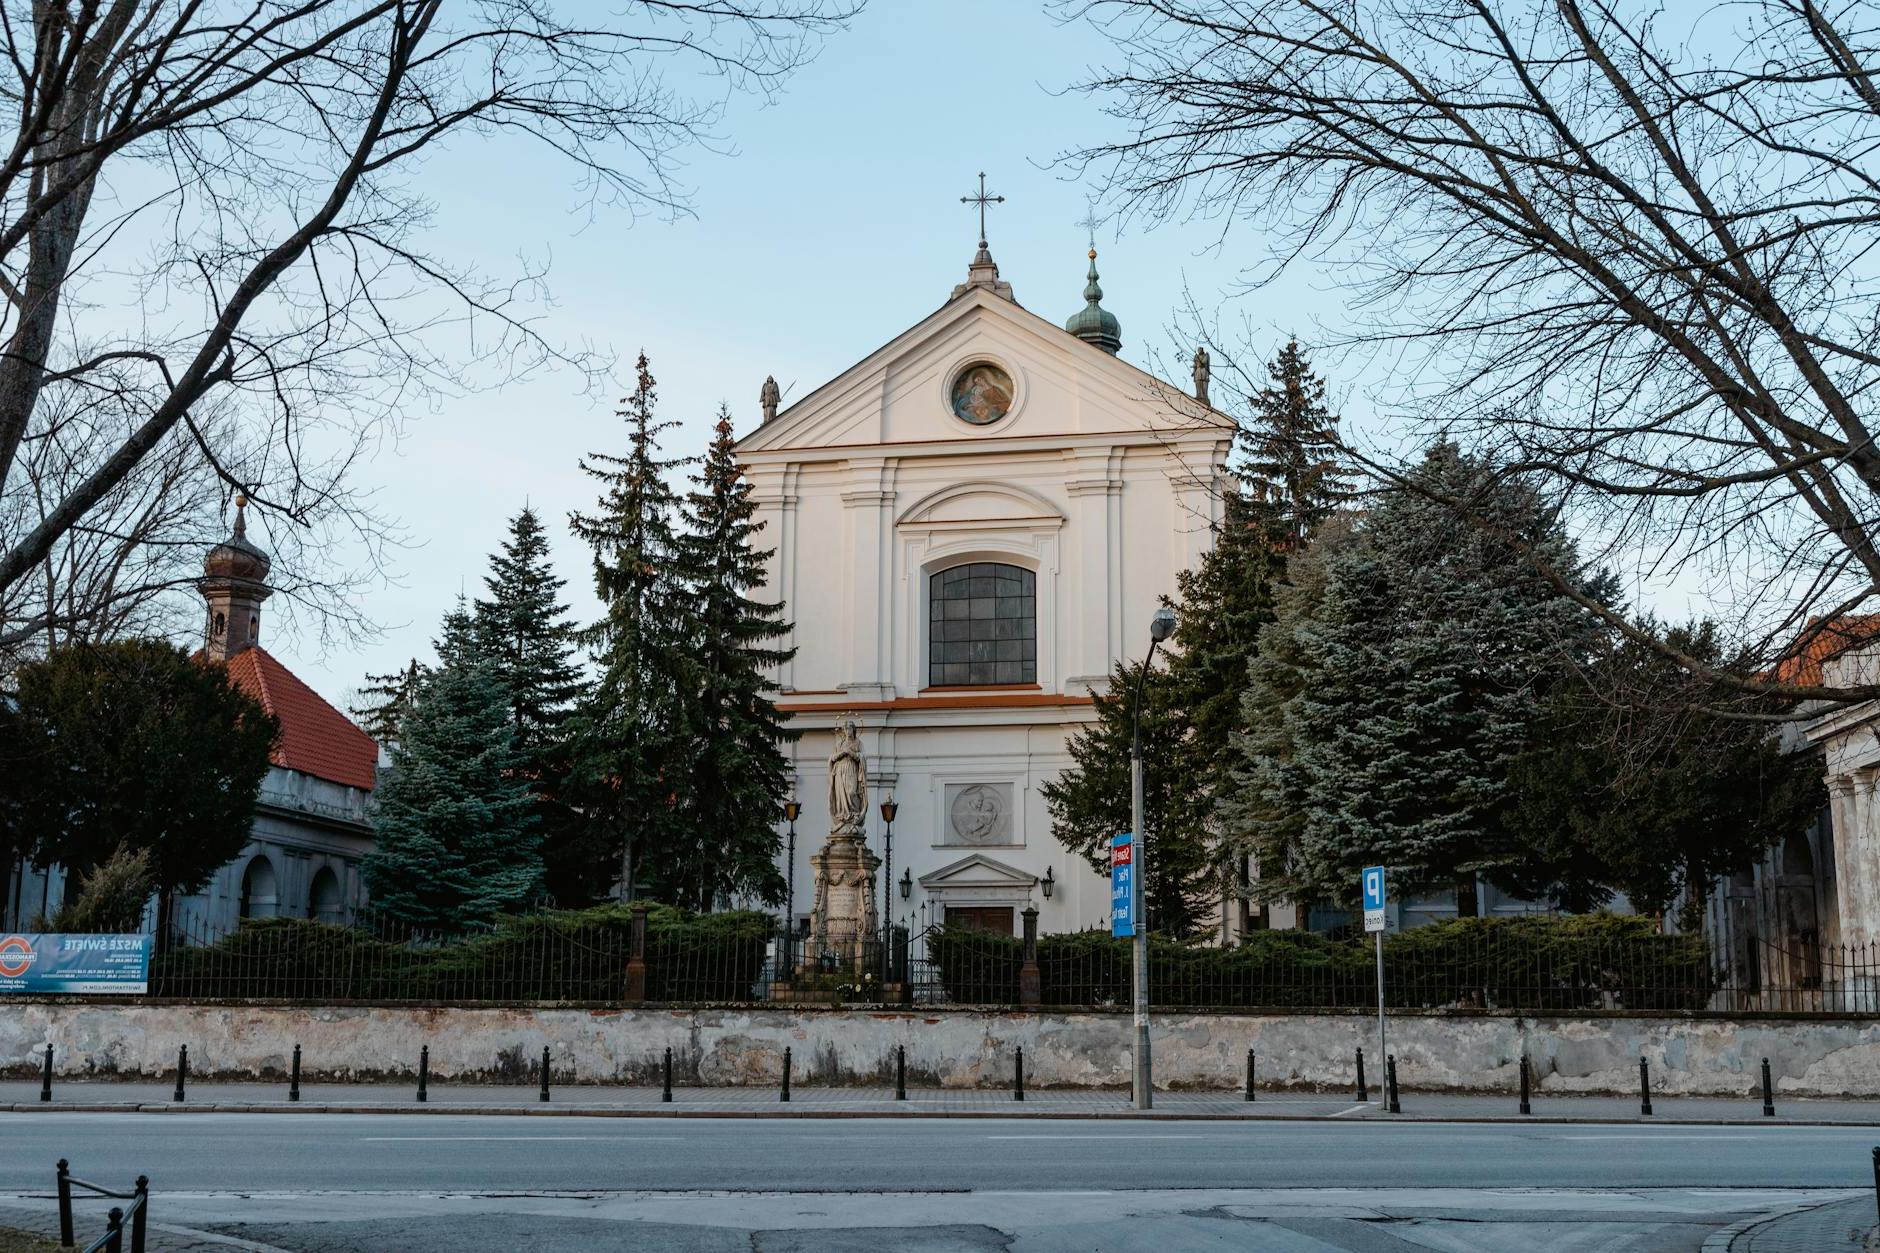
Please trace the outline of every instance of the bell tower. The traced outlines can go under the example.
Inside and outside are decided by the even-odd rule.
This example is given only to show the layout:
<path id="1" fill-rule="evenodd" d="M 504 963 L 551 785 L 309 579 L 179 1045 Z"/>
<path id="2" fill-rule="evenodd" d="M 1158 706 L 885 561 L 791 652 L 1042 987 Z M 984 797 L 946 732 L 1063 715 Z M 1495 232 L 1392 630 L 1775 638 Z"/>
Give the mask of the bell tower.
<path id="1" fill-rule="evenodd" d="M 203 575 L 197 585 L 207 604 L 204 652 L 210 660 L 225 661 L 248 648 L 258 645 L 261 604 L 273 591 L 265 581 L 272 565 L 269 556 L 246 538 L 245 495 L 235 497 L 236 514 L 231 537 L 211 549 L 204 560 Z"/>

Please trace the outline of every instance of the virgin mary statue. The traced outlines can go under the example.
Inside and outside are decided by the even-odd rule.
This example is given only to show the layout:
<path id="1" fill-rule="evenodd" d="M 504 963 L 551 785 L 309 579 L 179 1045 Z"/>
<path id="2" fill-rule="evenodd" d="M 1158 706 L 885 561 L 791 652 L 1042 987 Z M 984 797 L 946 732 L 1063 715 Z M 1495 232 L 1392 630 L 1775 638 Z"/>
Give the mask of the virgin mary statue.
<path id="1" fill-rule="evenodd" d="M 829 808 L 832 836 L 858 837 L 862 834 L 867 806 L 867 788 L 862 750 L 856 723 L 853 719 L 845 719 L 839 727 L 829 765 Z"/>

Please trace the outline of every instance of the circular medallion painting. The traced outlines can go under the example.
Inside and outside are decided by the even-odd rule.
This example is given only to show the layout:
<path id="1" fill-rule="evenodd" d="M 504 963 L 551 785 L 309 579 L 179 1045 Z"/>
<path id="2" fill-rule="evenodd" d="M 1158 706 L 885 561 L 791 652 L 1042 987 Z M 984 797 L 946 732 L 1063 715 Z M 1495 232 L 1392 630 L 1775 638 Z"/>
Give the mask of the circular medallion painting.
<path id="1" fill-rule="evenodd" d="M 995 786 L 980 784 L 962 788 L 952 803 L 950 817 L 953 830 L 960 841 L 967 844 L 999 843 L 1004 841 L 1006 828 L 1006 803 L 1000 789 Z"/>
<path id="2" fill-rule="evenodd" d="M 1014 397 L 1014 386 L 1008 373 L 996 364 L 980 362 L 967 367 L 956 376 L 951 389 L 951 403 L 955 415 L 963 421 L 977 425 L 987 425 L 998 421 L 1010 411 Z"/>

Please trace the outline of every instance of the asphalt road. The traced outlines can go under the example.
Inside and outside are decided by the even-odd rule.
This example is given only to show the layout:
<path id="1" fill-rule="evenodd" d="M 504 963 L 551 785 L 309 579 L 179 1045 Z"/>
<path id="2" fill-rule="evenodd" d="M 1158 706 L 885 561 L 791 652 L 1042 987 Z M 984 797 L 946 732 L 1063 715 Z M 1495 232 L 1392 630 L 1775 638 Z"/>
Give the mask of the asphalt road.
<path id="1" fill-rule="evenodd" d="M 53 1160 L 66 1156 L 80 1176 L 106 1182 L 149 1174 L 161 1217 L 268 1249 L 582 1248 L 621 1238 L 621 1222 L 638 1224 L 635 1247 L 711 1250 L 848 1247 L 838 1230 L 870 1250 L 1220 1248 L 1395 1250 L 1521 1247 L 1693 1249 L 1728 1222 L 1871 1185 L 1874 1128 L 1567 1126 L 1342 1123 L 1098 1122 L 737 1119 L 687 1121 L 469 1116 L 198 1114 L 15 1114 L 0 1116 L 0 1191 L 24 1206 L 50 1186 Z"/>
<path id="2" fill-rule="evenodd" d="M 0 1121 L 0 1191 L 18 1191 L 43 1182 L 53 1160 L 66 1156 L 87 1178 L 150 1176 L 167 1189 L 952 1191 L 986 1189 L 1505 1187 L 1856 1187 L 1872 1183 L 1870 1150 L 1880 1139 L 1874 1128 L 1561 1126 L 1414 1124 L 824 1120 L 519 1120 L 482 1116 L 192 1114 L 176 1115 L 13 1114 Z"/>

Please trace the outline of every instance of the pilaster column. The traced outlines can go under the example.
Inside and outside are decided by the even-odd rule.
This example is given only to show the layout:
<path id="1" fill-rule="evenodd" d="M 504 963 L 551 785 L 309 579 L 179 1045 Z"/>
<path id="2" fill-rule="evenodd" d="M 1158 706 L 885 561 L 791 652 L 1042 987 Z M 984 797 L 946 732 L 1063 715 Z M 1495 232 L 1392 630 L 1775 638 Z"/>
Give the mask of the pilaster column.
<path id="1" fill-rule="evenodd" d="M 892 595 L 892 544 L 894 483 L 898 462 L 895 458 L 859 458 L 849 462 L 849 486 L 840 494 L 845 510 L 849 578 L 846 583 L 843 625 L 849 636 L 847 653 L 848 676 L 841 686 L 861 700 L 886 700 L 895 693 L 890 667 L 892 633 L 898 616 L 905 610 Z"/>
<path id="2" fill-rule="evenodd" d="M 789 464 L 777 469 L 767 468 L 751 474 L 757 522 L 763 527 L 759 535 L 769 543 L 773 553 L 766 564 L 764 588 L 753 593 L 762 599 L 781 601 L 791 629 L 780 645 L 784 650 L 798 647 L 798 607 L 796 603 L 797 544 L 800 465 Z M 794 658 L 778 663 L 773 676 L 783 691 L 794 690 Z"/>
<path id="3" fill-rule="evenodd" d="M 1060 633 L 1069 651 L 1062 665 L 1066 690 L 1082 689 L 1093 694 L 1107 693 L 1111 671 L 1120 650 L 1122 448 L 1112 448 L 1071 456 L 1067 483 L 1076 533 L 1072 551 L 1062 556 L 1074 574 L 1075 584 L 1063 607 L 1069 629 Z"/>
<path id="4" fill-rule="evenodd" d="M 1836 904 L 1842 944 L 1862 943 L 1871 938 L 1871 930 L 1865 919 L 1863 908 L 1865 872 L 1862 864 L 1865 843 L 1858 828 L 1859 820 L 1855 778 L 1850 774 L 1832 776 L 1828 782 L 1835 854 Z"/>

